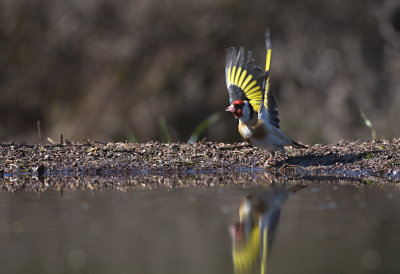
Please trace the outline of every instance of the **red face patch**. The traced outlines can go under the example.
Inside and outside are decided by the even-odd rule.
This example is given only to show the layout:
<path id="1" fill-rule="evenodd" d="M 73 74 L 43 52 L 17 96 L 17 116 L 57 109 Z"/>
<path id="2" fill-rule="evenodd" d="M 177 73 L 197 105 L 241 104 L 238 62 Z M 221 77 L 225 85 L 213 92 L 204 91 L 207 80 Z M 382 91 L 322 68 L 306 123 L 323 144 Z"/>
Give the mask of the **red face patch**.
<path id="1" fill-rule="evenodd" d="M 237 108 L 235 112 L 234 111 L 234 115 L 238 118 L 241 118 L 243 114 L 242 113 L 242 108 Z"/>
<path id="2" fill-rule="evenodd" d="M 237 100 L 233 102 L 232 105 L 237 106 L 243 106 L 244 105 L 244 101 L 242 100 Z"/>
<path id="3" fill-rule="evenodd" d="M 243 107 L 245 103 L 243 100 L 237 100 L 233 102 L 232 103 L 227 109 L 226 107 L 226 111 L 232 112 L 236 118 L 241 118 L 243 114 Z"/>

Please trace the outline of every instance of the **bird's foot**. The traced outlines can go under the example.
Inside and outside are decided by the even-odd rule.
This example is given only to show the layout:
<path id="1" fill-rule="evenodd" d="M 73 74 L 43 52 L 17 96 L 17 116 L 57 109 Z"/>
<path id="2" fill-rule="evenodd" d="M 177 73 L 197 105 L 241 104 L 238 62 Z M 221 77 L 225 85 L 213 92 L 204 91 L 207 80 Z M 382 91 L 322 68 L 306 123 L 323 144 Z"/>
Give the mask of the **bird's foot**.
<path id="1" fill-rule="evenodd" d="M 270 184 L 274 183 L 273 182 L 272 178 L 270 173 L 264 173 L 265 178 L 267 179 Z"/>
<path id="2" fill-rule="evenodd" d="M 269 163 L 272 158 L 272 153 L 271 155 L 267 160 L 264 165 L 265 167 L 269 167 L 271 165 Z"/>

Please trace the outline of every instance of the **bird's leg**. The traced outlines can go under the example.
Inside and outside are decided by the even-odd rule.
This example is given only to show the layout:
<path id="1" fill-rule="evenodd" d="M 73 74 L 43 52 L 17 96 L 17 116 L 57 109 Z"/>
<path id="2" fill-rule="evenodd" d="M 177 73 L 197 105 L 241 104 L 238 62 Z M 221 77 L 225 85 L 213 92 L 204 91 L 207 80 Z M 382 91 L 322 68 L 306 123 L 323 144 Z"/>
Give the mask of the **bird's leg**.
<path id="1" fill-rule="evenodd" d="M 268 158 L 264 165 L 265 166 L 269 166 L 269 163 L 273 156 L 272 152 L 269 158 Z"/>
<path id="2" fill-rule="evenodd" d="M 274 181 L 273 181 L 271 176 L 270 173 L 264 173 L 264 175 L 270 184 L 273 185 L 274 183 Z"/>

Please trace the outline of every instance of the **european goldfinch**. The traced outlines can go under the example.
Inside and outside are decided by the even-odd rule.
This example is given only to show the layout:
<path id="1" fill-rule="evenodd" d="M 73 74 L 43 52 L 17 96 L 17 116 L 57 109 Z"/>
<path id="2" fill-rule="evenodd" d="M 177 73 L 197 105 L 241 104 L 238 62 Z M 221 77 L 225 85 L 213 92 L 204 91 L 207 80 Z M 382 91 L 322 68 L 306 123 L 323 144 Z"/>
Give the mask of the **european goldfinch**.
<path id="1" fill-rule="evenodd" d="M 266 150 L 270 152 L 280 151 L 284 154 L 286 145 L 290 145 L 299 148 L 306 148 L 306 147 L 286 137 L 280 130 L 278 112 L 276 108 L 276 103 L 270 91 L 270 76 L 271 46 L 269 30 L 266 31 L 266 62 L 265 71 L 255 65 L 255 61 L 252 58 L 252 52 L 248 51 L 246 56 L 242 46 L 237 53 L 234 47 L 228 49 L 227 53 L 225 70 L 226 82 L 229 95 L 230 106 L 226 108 L 226 111 L 232 112 L 239 121 L 238 129 L 240 134 L 244 140 L 252 145 Z M 272 157 L 272 152 L 265 164 L 268 165 Z"/>
<path id="2" fill-rule="evenodd" d="M 267 273 L 267 264 L 268 254 L 271 248 L 279 222 L 281 212 L 283 205 L 288 198 L 299 190 L 306 186 L 300 185 L 296 185 L 286 189 L 286 185 L 278 186 L 273 184 L 265 191 L 248 195 L 241 203 L 239 209 L 239 221 L 230 227 L 230 232 L 232 240 L 232 252 L 235 271 L 236 274 L 259 273 Z"/>

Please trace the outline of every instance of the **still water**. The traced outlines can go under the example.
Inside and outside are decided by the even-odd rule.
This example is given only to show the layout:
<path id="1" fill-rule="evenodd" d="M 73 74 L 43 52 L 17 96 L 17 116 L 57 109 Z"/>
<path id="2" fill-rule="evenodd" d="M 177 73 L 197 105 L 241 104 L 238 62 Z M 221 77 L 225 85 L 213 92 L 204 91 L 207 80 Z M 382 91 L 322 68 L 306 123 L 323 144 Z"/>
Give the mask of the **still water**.
<path id="1" fill-rule="evenodd" d="M 142 190 L 72 191 L 61 193 L 56 191 L 34 192 L 0 193 L 0 273 L 187 273 L 400 273 L 400 187 L 393 185 L 383 187 L 357 186 L 344 186 L 320 183 L 315 185 L 303 181 L 307 188 L 293 184 L 259 187 L 224 187 L 192 188 L 169 190 Z"/>

